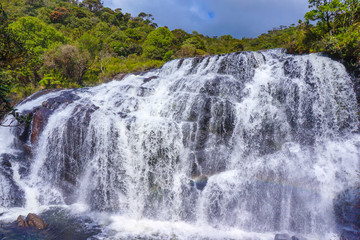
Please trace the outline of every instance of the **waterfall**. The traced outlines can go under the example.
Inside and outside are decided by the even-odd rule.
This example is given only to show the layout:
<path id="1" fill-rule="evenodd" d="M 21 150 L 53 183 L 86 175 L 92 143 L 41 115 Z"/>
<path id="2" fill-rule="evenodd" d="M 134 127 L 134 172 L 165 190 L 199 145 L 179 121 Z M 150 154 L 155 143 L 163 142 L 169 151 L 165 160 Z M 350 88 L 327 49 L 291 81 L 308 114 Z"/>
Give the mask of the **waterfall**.
<path id="1" fill-rule="evenodd" d="M 127 75 L 122 81 L 113 81 L 95 87 L 36 93 L 18 106 L 19 111 L 35 113 L 32 128 L 0 128 L 0 193 L 0 205 L 3 212 L 16 207 L 38 211 L 44 206 L 83 206 L 104 224 L 103 238 L 149 239 L 273 239 L 276 233 L 305 236 L 309 239 L 329 239 L 334 234 L 339 234 L 336 199 L 359 186 L 360 136 L 358 132 L 358 109 L 352 81 L 342 64 L 318 54 L 298 56 L 287 54 L 281 49 L 259 52 L 247 52 L 174 60 L 167 63 L 161 68 L 144 73 Z"/>

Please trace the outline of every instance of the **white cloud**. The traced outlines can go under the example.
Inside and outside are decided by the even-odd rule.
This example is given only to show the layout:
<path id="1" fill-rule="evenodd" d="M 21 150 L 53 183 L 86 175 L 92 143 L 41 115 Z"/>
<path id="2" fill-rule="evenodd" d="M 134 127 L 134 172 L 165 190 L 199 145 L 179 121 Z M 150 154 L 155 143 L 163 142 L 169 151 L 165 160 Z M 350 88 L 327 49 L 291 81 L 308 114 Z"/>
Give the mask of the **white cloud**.
<path id="1" fill-rule="evenodd" d="M 205 35 L 214 36 L 219 36 L 229 34 L 239 38 L 244 37 L 254 37 L 258 35 L 281 25 L 289 25 L 301 19 L 307 10 L 307 0 L 150 0 L 105 0 L 105 5 L 114 8 L 122 8 L 124 12 L 129 12 L 135 16 L 141 12 L 151 13 L 155 18 L 155 22 L 162 26 L 168 26 L 170 29 L 181 28 L 189 32 L 195 30 Z"/>

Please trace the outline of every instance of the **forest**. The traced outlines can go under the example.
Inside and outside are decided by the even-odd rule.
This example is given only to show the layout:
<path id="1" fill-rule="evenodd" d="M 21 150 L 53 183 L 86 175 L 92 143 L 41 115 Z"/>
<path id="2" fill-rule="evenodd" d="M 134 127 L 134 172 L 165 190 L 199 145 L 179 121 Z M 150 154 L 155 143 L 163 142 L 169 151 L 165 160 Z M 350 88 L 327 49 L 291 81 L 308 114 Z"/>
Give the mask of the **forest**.
<path id="1" fill-rule="evenodd" d="M 96 85 L 111 80 L 115 74 L 143 71 L 162 66 L 165 62 L 172 59 L 219 54 L 241 51 L 253 51 L 276 48 L 285 48 L 289 53 L 298 54 L 319 52 L 343 62 L 353 72 L 359 72 L 360 60 L 360 0 L 309 0 L 309 12 L 296 24 L 275 28 L 255 38 L 236 39 L 229 35 L 219 36 L 205 36 L 195 31 L 188 33 L 181 29 L 169 30 L 166 26 L 158 27 L 152 14 L 141 12 L 135 17 L 119 8 L 113 9 L 104 6 L 101 0 L 84 0 L 80 2 L 76 0 L 4 0 L 0 4 L 0 119 L 10 112 L 21 122 L 27 122 L 26 116 L 18 115 L 13 106 L 22 99 L 41 89 L 60 88 L 76 88 Z"/>

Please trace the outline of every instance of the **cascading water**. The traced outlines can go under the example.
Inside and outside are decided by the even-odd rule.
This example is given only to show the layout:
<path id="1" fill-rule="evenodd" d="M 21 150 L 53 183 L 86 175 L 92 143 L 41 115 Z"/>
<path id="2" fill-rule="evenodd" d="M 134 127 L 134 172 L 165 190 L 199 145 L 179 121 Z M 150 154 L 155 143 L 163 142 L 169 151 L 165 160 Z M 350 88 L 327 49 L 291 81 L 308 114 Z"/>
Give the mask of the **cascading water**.
<path id="1" fill-rule="evenodd" d="M 358 109 L 351 79 L 342 64 L 316 54 L 301 56 L 287 55 L 281 49 L 262 52 L 247 52 L 216 56 L 175 60 L 167 63 L 160 69 L 137 75 L 129 75 L 120 81 L 114 81 L 92 88 L 36 94 L 17 107 L 22 112 L 34 111 L 43 120 L 40 125 L 33 122 L 32 129 L 18 129 L 0 128 L 0 151 L 2 162 L 0 169 L 0 203 L 3 213 L 1 219 L 13 220 L 18 212 L 40 212 L 52 206 L 69 207 L 73 209 L 84 208 L 81 214 L 88 214 L 104 228 L 98 239 L 250 239 L 273 240 L 276 233 L 286 233 L 311 239 L 328 239 L 341 233 L 336 220 L 336 200 L 340 195 L 357 189 L 360 154 L 360 135 L 356 134 L 359 124 L 357 116 Z M 203 180 L 201 188 L 196 185 L 199 178 Z"/>

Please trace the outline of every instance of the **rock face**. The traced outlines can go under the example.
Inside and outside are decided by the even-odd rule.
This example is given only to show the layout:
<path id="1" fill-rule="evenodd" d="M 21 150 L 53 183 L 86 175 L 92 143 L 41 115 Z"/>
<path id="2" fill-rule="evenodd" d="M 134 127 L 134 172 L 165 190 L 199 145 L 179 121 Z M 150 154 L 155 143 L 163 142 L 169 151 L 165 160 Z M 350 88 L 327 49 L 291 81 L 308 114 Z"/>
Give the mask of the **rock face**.
<path id="1" fill-rule="evenodd" d="M 38 139 L 39 135 L 44 128 L 44 127 L 46 124 L 47 120 L 51 113 L 51 112 L 52 111 L 47 108 L 41 107 L 40 109 L 36 111 L 33 117 L 32 125 L 32 129 L 30 139 L 31 139 L 31 143 L 36 143 Z"/>
<path id="2" fill-rule="evenodd" d="M 66 105 L 71 103 L 78 98 L 75 94 L 71 93 L 71 89 L 70 91 L 65 91 L 61 93 L 58 97 L 51 98 L 44 102 L 43 102 L 41 107 L 35 109 L 30 113 L 33 117 L 31 127 L 30 140 L 32 144 L 38 143 L 37 142 L 38 138 L 41 133 L 44 129 L 46 125 L 51 114 L 61 105 L 66 104 Z M 25 142 L 28 139 L 24 139 Z M 26 135 L 28 134 L 24 134 L 22 135 Z"/>
<path id="3" fill-rule="evenodd" d="M 287 234 L 276 234 L 274 240 L 305 240 L 307 239 L 301 236 L 293 236 L 290 238 L 291 237 Z"/>
<path id="4" fill-rule="evenodd" d="M 11 162 L 16 162 L 16 158 L 12 155 L 8 154 L 0 154 L 0 189 L 2 189 L 1 195 L 0 198 L 0 206 L 4 207 L 21 206 L 24 204 L 24 193 L 21 188 L 17 185 L 13 177 L 14 172 L 12 168 L 13 166 Z"/>
<path id="5" fill-rule="evenodd" d="M 343 235 L 347 239 L 359 239 L 357 238 L 353 238 L 353 233 L 357 232 L 360 227 L 360 189 L 357 187 L 352 187 L 338 194 L 338 195 L 334 200 L 334 210 L 337 224 Z"/>
<path id="6" fill-rule="evenodd" d="M 274 240 L 290 240 L 290 236 L 287 234 L 276 234 Z"/>
<path id="7" fill-rule="evenodd" d="M 292 235 L 291 240 L 307 240 L 307 239 L 301 236 L 293 236 Z"/>
<path id="8" fill-rule="evenodd" d="M 195 187 L 199 190 L 201 191 L 205 188 L 207 184 L 208 178 L 206 175 L 202 175 L 190 181 L 190 185 L 193 187 Z"/>
<path id="9" fill-rule="evenodd" d="M 48 225 L 45 222 L 42 218 L 35 214 L 31 213 L 29 213 L 26 218 L 25 220 L 24 217 L 20 215 L 17 219 L 18 227 L 25 227 L 23 228 L 33 227 L 39 230 L 43 230 L 47 228 Z"/>

